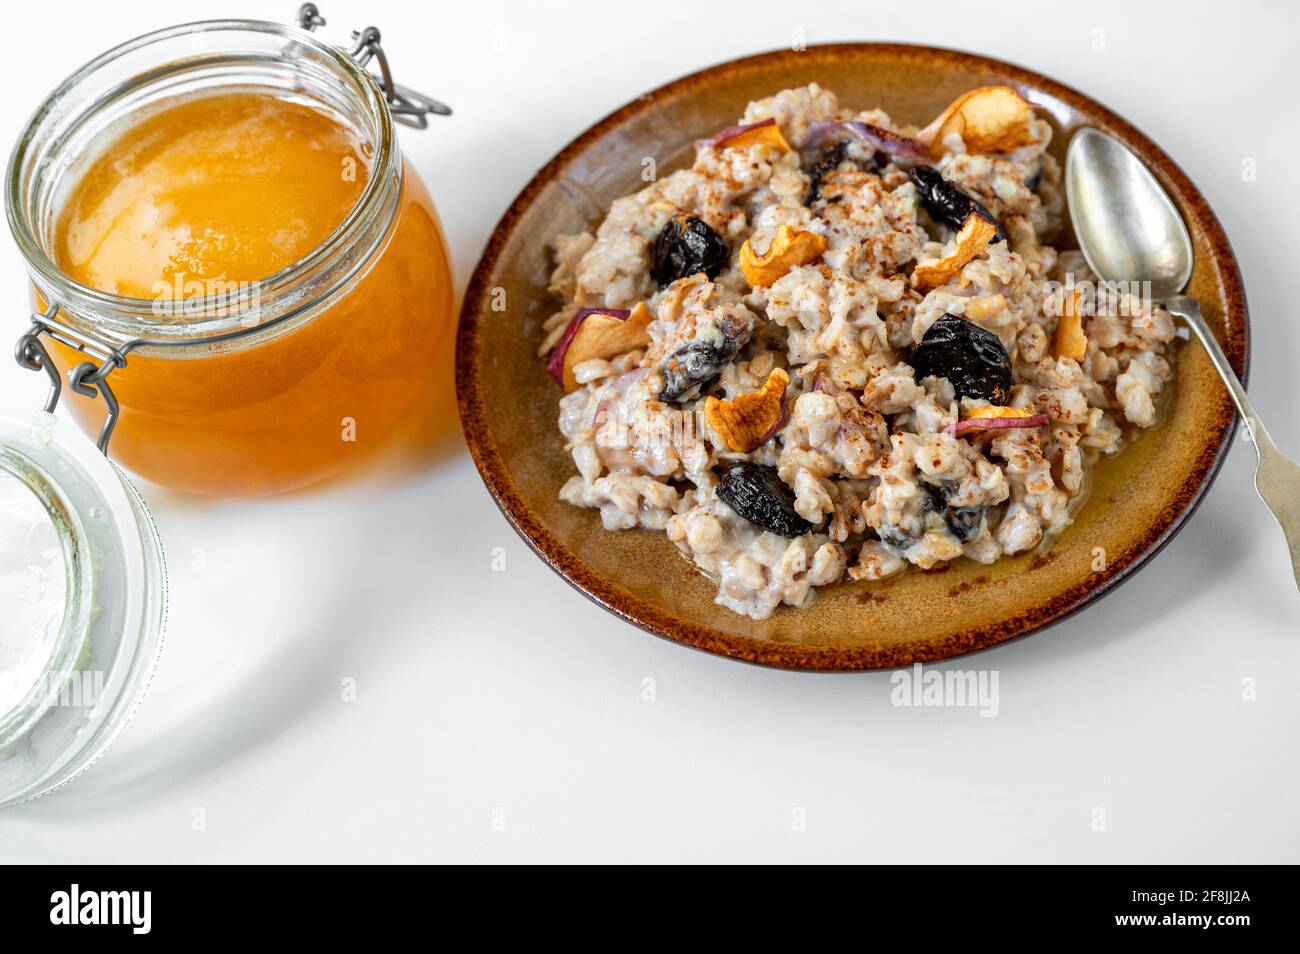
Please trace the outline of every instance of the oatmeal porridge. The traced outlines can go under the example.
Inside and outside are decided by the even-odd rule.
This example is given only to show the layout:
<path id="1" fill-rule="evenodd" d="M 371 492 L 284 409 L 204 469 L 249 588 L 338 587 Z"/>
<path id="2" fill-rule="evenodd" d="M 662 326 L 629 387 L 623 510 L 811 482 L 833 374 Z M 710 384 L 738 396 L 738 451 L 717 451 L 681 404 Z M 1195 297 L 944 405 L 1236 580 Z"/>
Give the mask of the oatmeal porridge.
<path id="1" fill-rule="evenodd" d="M 547 322 L 539 353 L 560 386 L 559 429 L 577 469 L 558 492 L 571 505 L 597 509 L 606 530 L 660 530 L 719 585 L 718 603 L 757 620 L 813 600 L 816 588 L 844 579 L 875 580 L 965 557 L 985 564 L 1038 547 L 1069 525 L 1086 492 L 1090 466 L 1157 422 L 1158 397 L 1170 379 L 1174 325 L 1168 313 L 1135 290 L 1100 287 L 1078 253 L 1054 248 L 1063 213 L 1060 167 L 1047 150 L 1052 128 L 1010 87 L 987 87 L 964 94 L 923 129 L 895 123 L 880 109 L 855 111 L 815 84 L 752 102 L 738 124 L 697 143 L 693 164 L 614 202 L 595 231 L 556 237 L 550 290 L 562 304 Z"/>

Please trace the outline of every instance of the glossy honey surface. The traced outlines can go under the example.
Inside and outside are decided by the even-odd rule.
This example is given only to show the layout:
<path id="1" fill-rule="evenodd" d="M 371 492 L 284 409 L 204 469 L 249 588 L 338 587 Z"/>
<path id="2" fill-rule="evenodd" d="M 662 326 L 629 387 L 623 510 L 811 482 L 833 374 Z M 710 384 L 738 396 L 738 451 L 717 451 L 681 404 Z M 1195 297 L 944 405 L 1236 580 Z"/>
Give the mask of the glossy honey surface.
<path id="1" fill-rule="evenodd" d="M 186 284 L 262 280 L 299 260 L 324 241 L 357 203 L 370 173 L 367 151 L 351 132 L 325 113 L 301 104 L 246 93 L 207 96 L 168 107 L 126 129 L 82 175 L 61 208 L 55 234 L 55 261 L 67 274 L 84 284 L 126 297 L 148 299 Z"/>
<path id="2" fill-rule="evenodd" d="M 134 353 L 108 379 L 123 409 L 109 456 L 141 476 L 179 490 L 212 495 L 277 493 L 320 481 L 382 446 L 429 383 L 429 359 L 451 347 L 453 289 L 442 232 L 428 192 L 408 165 L 395 223 L 367 271 L 334 297 L 323 312 L 277 337 L 220 353 L 178 358 L 164 351 Z M 67 274 L 84 284 L 130 298 L 192 298 L 258 282 L 298 262 L 323 243 L 356 205 L 371 172 L 369 149 L 348 127 L 324 112 L 263 93 L 223 93 L 179 100 L 122 131 L 89 161 L 60 206 L 53 238 L 53 258 Z M 96 401 L 77 397 L 74 409 L 88 430 L 97 430 L 104 411 Z M 82 359 L 59 345 L 59 364 Z"/>

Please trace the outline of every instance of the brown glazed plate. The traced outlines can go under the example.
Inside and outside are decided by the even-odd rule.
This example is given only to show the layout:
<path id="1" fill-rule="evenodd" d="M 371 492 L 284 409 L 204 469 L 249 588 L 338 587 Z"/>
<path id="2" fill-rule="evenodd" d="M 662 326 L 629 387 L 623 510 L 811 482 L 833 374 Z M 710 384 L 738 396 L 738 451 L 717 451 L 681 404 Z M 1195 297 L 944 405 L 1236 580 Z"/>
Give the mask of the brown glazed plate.
<path id="1" fill-rule="evenodd" d="M 938 572 L 908 572 L 884 582 L 844 582 L 823 589 L 807 609 L 780 608 L 767 620 L 754 622 L 713 603 L 715 588 L 660 531 L 605 532 L 596 511 L 564 505 L 556 495 L 574 467 L 557 429 L 559 392 L 536 355 L 542 322 L 558 305 L 546 292 L 553 237 L 597 224 L 613 199 L 640 188 L 644 157 L 654 157 L 660 174 L 689 164 L 692 141 L 734 123 L 750 100 L 815 81 L 855 108 L 882 107 L 898 122 L 924 124 L 962 91 L 990 84 L 1013 84 L 1056 126 L 1052 150 L 1060 160 L 1073 130 L 1096 126 L 1123 140 L 1141 156 L 1176 202 L 1194 240 L 1196 261 L 1191 287 L 1239 376 L 1246 372 L 1249 347 L 1247 309 L 1239 270 L 1222 227 L 1197 189 L 1167 155 L 1132 125 L 1088 97 L 1039 74 L 989 58 L 945 49 L 893 44 L 855 43 L 770 52 L 715 66 L 665 85 L 616 111 L 580 135 L 541 170 L 514 201 L 494 231 L 468 287 L 460 321 L 456 358 L 459 407 L 469 448 L 486 485 L 515 529 L 557 573 L 599 605 L 650 633 L 723 656 L 771 666 L 813 670 L 859 670 L 937 660 L 991 646 L 1041 629 L 1084 607 L 1128 578 L 1173 537 L 1205 494 L 1226 454 L 1236 424 L 1232 405 L 1203 351 L 1193 343 L 1180 347 L 1167 419 L 1117 456 L 1094 467 L 1092 491 L 1073 525 L 1045 551 L 1002 559 L 991 567 L 960 559 Z"/>

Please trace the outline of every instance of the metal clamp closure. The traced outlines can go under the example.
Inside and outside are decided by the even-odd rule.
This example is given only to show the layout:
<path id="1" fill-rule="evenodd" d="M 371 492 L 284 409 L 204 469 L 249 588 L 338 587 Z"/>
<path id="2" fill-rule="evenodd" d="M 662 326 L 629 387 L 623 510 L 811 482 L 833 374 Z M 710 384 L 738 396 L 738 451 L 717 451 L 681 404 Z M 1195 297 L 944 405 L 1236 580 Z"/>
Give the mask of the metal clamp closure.
<path id="1" fill-rule="evenodd" d="M 383 91 L 391 113 L 395 121 L 414 128 L 427 128 L 429 115 L 449 116 L 453 110 L 444 103 L 396 83 L 381 43 L 381 35 L 378 28 L 371 26 L 351 34 L 356 44 L 349 52 L 364 69 L 372 59 L 378 62 L 379 76 L 374 78 Z M 308 2 L 299 7 L 297 20 L 300 27 L 310 32 L 326 23 L 316 4 Z"/>
<path id="2" fill-rule="evenodd" d="M 119 404 L 106 379 L 113 370 L 126 365 L 125 352 L 76 330 L 58 321 L 58 305 L 52 301 L 45 312 L 32 314 L 29 330 L 17 340 L 15 356 L 20 366 L 32 370 L 45 371 L 50 383 L 50 388 L 44 408 L 49 414 L 55 410 L 62 392 L 62 382 L 58 370 L 40 336 L 46 335 L 52 339 L 98 360 L 80 362 L 68 372 L 68 383 L 74 392 L 90 398 L 103 397 L 107 410 L 105 420 L 96 443 L 101 452 L 107 453 L 107 445 L 120 415 Z"/>

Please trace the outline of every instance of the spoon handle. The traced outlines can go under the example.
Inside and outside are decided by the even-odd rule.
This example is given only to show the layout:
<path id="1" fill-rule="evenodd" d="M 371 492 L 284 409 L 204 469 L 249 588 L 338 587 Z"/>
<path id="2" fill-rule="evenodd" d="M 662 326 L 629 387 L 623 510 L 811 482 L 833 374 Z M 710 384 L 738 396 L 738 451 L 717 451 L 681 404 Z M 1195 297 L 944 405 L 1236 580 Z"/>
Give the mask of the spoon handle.
<path id="1" fill-rule="evenodd" d="M 1228 390 L 1242 417 L 1259 459 L 1256 477 L 1256 489 L 1279 523 L 1287 540 L 1297 585 L 1300 589 L 1300 465 L 1282 453 L 1265 428 L 1201 311 L 1197 300 L 1181 295 L 1172 297 L 1164 302 L 1170 313 L 1184 320 L 1196 335 Z"/>

